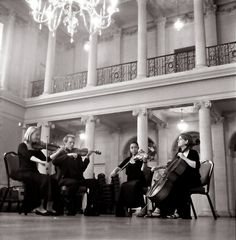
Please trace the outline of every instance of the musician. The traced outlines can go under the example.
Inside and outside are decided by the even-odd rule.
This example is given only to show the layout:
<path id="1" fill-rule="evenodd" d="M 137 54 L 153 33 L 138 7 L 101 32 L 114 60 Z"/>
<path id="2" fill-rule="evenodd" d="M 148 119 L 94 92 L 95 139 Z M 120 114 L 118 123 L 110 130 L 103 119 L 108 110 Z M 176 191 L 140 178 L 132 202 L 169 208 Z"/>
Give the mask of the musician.
<path id="1" fill-rule="evenodd" d="M 44 207 L 46 201 L 48 201 L 49 195 L 51 196 L 53 201 L 57 198 L 58 194 L 57 193 L 57 182 L 53 179 L 46 175 L 39 172 L 37 168 L 37 163 L 43 164 L 47 168 L 49 164 L 46 160 L 46 157 L 41 150 L 37 149 L 33 147 L 35 143 L 40 143 L 40 130 L 34 126 L 30 126 L 26 131 L 24 135 L 24 141 L 18 145 L 18 152 L 20 164 L 20 168 L 19 173 L 22 181 L 31 186 L 34 192 L 37 196 L 40 203 L 40 206 L 35 209 L 35 213 L 39 215 L 46 215 L 44 216 L 55 214 L 55 212 L 52 207 L 52 203 L 50 204 L 50 208 L 46 210 Z M 50 193 L 49 191 L 49 180 L 52 185 Z M 47 158 L 51 161 L 50 157 Z M 32 199 L 35 196 L 31 196 Z"/>
<path id="2" fill-rule="evenodd" d="M 135 156 L 138 154 L 139 146 L 137 142 L 132 142 L 130 145 L 130 156 L 121 162 L 118 167 L 115 168 L 111 173 L 111 177 L 116 176 L 121 169 L 125 167 L 127 177 L 127 181 L 121 184 L 119 197 L 115 212 L 116 217 L 120 217 L 131 216 L 131 213 L 128 213 L 128 208 L 144 207 L 144 203 L 143 194 L 144 194 L 143 189 L 146 185 L 146 182 L 143 171 L 143 164 L 146 165 L 146 159 L 139 159 L 135 160 Z"/>
<path id="3" fill-rule="evenodd" d="M 179 149 L 176 155 L 176 157 L 181 159 L 187 163 L 187 167 L 183 173 L 174 184 L 174 185 L 170 193 L 166 199 L 158 205 L 162 217 L 175 218 L 191 219 L 190 210 L 190 200 L 189 189 L 200 186 L 201 185 L 200 176 L 199 170 L 200 166 L 199 156 L 197 151 L 192 149 L 193 145 L 193 141 L 191 135 L 184 133 L 179 136 L 177 141 Z"/>
<path id="4" fill-rule="evenodd" d="M 81 156 L 78 152 L 76 148 L 74 148 L 75 142 L 75 136 L 71 134 L 67 134 L 63 139 L 64 146 L 57 150 L 58 155 L 52 162 L 57 168 L 60 172 L 59 181 L 59 185 L 65 190 L 64 193 L 67 202 L 66 206 L 68 211 L 67 215 L 71 215 L 72 216 L 76 215 L 77 211 L 77 206 L 76 202 L 77 202 L 76 194 L 80 186 L 88 186 L 88 181 L 84 178 L 83 174 L 87 167 L 90 161 L 89 157 L 93 151 L 88 151 L 88 153 L 83 160 Z"/>

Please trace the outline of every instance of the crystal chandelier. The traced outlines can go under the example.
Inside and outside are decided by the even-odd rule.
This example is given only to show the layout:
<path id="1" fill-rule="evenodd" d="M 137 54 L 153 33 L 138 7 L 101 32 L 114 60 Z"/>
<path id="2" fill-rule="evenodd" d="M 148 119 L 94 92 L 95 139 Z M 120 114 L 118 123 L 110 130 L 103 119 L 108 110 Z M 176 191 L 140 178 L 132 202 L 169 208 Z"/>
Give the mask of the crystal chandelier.
<path id="1" fill-rule="evenodd" d="M 101 30 L 106 28 L 110 26 L 111 22 L 111 18 L 114 13 L 120 10 L 116 7 L 119 0 L 25 0 L 29 5 L 32 14 L 35 21 L 39 23 L 41 29 L 41 24 L 46 24 L 51 32 L 55 32 L 61 22 L 66 26 L 67 30 L 71 37 L 71 42 L 73 42 L 73 35 L 77 32 L 80 21 L 78 20 L 82 20 L 86 28 L 90 34 L 97 32 L 101 32 Z"/>

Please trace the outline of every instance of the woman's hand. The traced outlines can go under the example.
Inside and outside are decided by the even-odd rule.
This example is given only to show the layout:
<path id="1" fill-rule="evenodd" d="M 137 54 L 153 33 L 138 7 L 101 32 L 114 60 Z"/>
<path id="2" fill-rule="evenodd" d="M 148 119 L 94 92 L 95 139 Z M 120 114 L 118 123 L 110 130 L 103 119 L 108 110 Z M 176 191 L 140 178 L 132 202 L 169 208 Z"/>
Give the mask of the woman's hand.
<path id="1" fill-rule="evenodd" d="M 184 160 L 185 157 L 183 153 L 181 152 L 180 152 L 176 155 L 179 157 Z"/>
<path id="2" fill-rule="evenodd" d="M 71 156 L 76 159 L 78 156 L 78 154 L 76 153 L 67 153 L 67 156 Z"/>

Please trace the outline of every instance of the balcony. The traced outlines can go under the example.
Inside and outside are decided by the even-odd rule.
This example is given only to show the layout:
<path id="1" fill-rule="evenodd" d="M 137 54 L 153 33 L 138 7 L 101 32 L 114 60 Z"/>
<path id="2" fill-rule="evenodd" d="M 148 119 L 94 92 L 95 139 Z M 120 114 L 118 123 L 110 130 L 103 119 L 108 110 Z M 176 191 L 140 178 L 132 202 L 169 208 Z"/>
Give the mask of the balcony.
<path id="1" fill-rule="evenodd" d="M 176 53 L 147 59 L 147 77 L 159 76 L 166 74 L 179 72 L 188 71 L 195 68 L 195 50 L 188 50 Z M 113 84 L 112 83 L 128 81 L 135 79 L 137 75 L 137 61 L 126 63 L 97 69 L 97 85 Z M 207 66 L 209 67 L 232 63 L 236 62 L 236 42 L 229 43 L 212 46 L 206 48 L 207 58 Z M 83 88 L 86 86 L 87 80 L 87 72 L 80 72 L 76 73 L 65 75 L 67 76 L 54 77 L 52 83 L 52 93 L 64 92 Z M 32 82 L 32 98 L 43 94 L 44 80 L 39 80 Z"/>

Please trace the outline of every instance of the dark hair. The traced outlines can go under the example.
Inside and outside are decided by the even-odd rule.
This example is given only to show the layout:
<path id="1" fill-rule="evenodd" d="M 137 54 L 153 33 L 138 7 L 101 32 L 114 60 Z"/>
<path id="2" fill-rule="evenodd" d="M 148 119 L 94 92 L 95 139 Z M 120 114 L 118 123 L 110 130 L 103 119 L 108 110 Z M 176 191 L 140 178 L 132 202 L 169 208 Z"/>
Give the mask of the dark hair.
<path id="1" fill-rule="evenodd" d="M 136 144 L 139 149 L 139 145 L 136 141 L 132 141 L 130 144 L 131 147 L 131 144 Z"/>
<path id="2" fill-rule="evenodd" d="M 189 148 L 190 148 L 194 145 L 193 140 L 191 135 L 186 133 L 183 133 L 178 136 L 180 137 L 186 141 L 187 139 L 188 143 L 185 145 Z"/>

